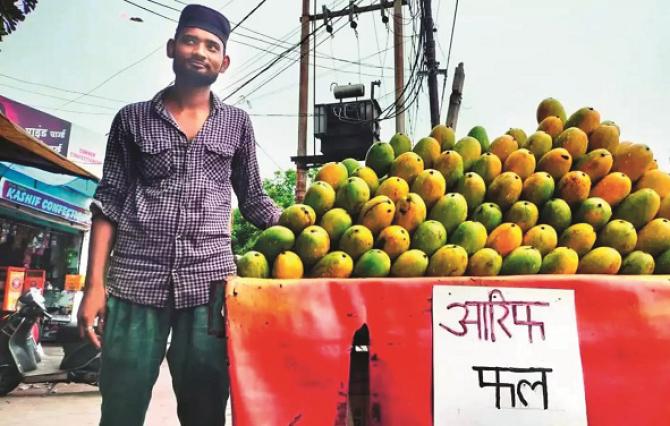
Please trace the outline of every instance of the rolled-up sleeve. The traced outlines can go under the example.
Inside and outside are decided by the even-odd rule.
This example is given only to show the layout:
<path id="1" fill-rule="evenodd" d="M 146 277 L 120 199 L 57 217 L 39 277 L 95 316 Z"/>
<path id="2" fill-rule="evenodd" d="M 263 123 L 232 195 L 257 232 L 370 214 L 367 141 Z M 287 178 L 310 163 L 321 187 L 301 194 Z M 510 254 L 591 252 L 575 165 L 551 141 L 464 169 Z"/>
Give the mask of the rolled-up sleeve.
<path id="1" fill-rule="evenodd" d="M 281 212 L 280 208 L 275 204 L 271 198 L 264 193 L 261 181 L 256 155 L 254 134 L 250 119 L 245 115 L 244 129 L 242 139 L 233 159 L 232 184 L 238 199 L 240 211 L 245 218 L 261 229 L 277 224 Z"/>
<path id="2" fill-rule="evenodd" d="M 91 206 L 91 210 L 94 216 L 101 214 L 114 223 L 118 223 L 123 208 L 123 204 L 128 191 L 129 183 L 131 179 L 130 154 L 128 147 L 128 132 L 124 127 L 122 111 L 117 114 L 112 123 L 108 139 L 103 167 L 103 175 L 94 195 Z"/>

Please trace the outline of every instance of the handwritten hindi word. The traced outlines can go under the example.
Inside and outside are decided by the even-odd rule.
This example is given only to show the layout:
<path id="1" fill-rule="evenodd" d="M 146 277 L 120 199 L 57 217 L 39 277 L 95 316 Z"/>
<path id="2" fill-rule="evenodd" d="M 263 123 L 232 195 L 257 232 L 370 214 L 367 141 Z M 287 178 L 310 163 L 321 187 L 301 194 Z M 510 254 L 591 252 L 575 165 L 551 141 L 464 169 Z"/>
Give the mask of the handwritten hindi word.
<path id="1" fill-rule="evenodd" d="M 511 408 L 517 408 L 517 399 L 526 408 L 529 404 L 523 392 L 529 390 L 534 393 L 536 387 L 541 387 L 542 391 L 543 409 L 547 411 L 549 403 L 547 377 L 547 373 L 554 371 L 550 368 L 519 368 L 472 366 L 472 369 L 478 373 L 479 388 L 491 387 L 495 387 L 495 405 L 497 409 L 501 408 L 500 400 L 501 398 L 501 388 L 509 389 Z M 540 380 L 532 382 L 526 379 L 514 380 L 510 382 L 501 382 L 501 372 L 520 374 L 540 374 L 541 378 Z M 484 372 L 493 372 L 495 377 L 494 381 L 485 381 L 484 376 Z"/>
<path id="2" fill-rule="evenodd" d="M 489 301 L 467 301 L 463 303 L 452 303 L 447 306 L 447 310 L 463 308 L 463 316 L 459 322 L 461 329 L 454 329 L 442 323 L 438 323 L 440 327 L 457 336 L 463 336 L 467 334 L 469 324 L 476 325 L 479 339 L 484 340 L 496 341 L 496 325 L 511 339 L 512 334 L 505 322 L 510 315 L 510 310 L 513 325 L 524 326 L 528 327 L 528 341 L 533 344 L 533 327 L 539 328 L 542 340 L 545 340 L 545 331 L 544 322 L 532 320 L 532 307 L 549 307 L 549 302 L 531 301 L 506 301 L 500 289 L 494 289 L 489 292 Z M 469 319 L 470 308 L 476 309 L 476 318 Z M 525 311 L 525 319 L 519 318 L 519 311 Z"/>

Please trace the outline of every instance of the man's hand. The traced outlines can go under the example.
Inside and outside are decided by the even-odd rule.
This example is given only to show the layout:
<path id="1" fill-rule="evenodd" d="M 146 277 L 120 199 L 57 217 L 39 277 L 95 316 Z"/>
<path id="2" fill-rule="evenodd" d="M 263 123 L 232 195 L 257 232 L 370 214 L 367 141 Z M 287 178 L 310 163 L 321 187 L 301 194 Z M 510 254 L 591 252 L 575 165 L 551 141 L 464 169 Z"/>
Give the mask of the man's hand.
<path id="1" fill-rule="evenodd" d="M 86 337 L 96 348 L 100 349 L 101 343 L 99 336 L 96 333 L 94 326 L 96 319 L 98 320 L 98 329 L 101 335 L 104 327 L 104 322 L 106 306 L 106 295 L 103 283 L 87 285 L 86 291 L 78 312 L 78 325 L 81 338 Z"/>

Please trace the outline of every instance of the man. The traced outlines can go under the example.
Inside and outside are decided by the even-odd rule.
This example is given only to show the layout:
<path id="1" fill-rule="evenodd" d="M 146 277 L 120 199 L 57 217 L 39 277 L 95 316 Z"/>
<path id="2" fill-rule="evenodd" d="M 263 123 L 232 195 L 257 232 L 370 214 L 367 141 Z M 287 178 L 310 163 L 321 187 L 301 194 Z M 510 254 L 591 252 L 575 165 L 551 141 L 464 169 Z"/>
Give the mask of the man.
<path id="1" fill-rule="evenodd" d="M 210 291 L 235 272 L 230 236 L 231 189 L 235 190 L 241 210 L 246 218 L 261 228 L 276 224 L 280 211 L 262 190 L 256 158 L 253 131 L 248 115 L 240 110 L 224 104 L 210 90 L 218 75 L 224 73 L 231 62 L 225 51 L 230 29 L 227 19 L 217 11 L 199 5 L 189 5 L 182 11 L 174 39 L 167 41 L 167 56 L 173 60 L 175 84 L 160 92 L 150 101 L 125 106 L 115 117 L 110 132 L 102 179 L 96 193 L 85 297 L 79 312 L 80 329 L 96 346 L 102 345 L 102 368 L 100 382 L 102 401 L 101 425 L 128 426 L 142 425 L 167 344 L 168 334 L 172 335 L 167 357 L 178 406 L 178 415 L 182 425 L 223 425 L 228 392 L 228 379 L 225 340 L 210 333 L 220 315 L 209 315 Z M 94 327 L 96 318 L 105 324 L 101 343 Z M 112 248 L 114 252 L 107 275 L 105 271 Z"/>

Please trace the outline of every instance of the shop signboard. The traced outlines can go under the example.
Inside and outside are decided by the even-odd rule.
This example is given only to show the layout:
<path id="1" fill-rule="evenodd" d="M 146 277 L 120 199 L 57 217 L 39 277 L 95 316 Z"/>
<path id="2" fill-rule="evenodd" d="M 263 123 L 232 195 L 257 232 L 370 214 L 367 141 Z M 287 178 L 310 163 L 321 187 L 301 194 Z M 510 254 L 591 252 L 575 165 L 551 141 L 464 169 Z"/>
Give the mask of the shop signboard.
<path id="1" fill-rule="evenodd" d="M 72 124 L 71 133 L 67 157 L 72 161 L 82 167 L 99 177 L 102 177 L 102 169 L 106 146 L 107 141 L 105 136 L 78 125 Z"/>
<path id="2" fill-rule="evenodd" d="M 0 199 L 6 200 L 19 205 L 25 206 L 43 213 L 58 217 L 68 221 L 86 225 L 90 225 L 90 212 L 84 208 L 71 204 L 42 192 L 19 184 L 3 178 L 0 181 Z"/>
<path id="3" fill-rule="evenodd" d="M 433 325 L 434 425 L 479 425 L 504 424 L 527 425 L 587 425 L 585 394 L 577 328 L 573 290 L 438 285 L 433 288 Z"/>
<path id="4" fill-rule="evenodd" d="M 67 157 L 71 127 L 71 123 L 67 121 L 43 112 L 0 95 L 0 112 L 4 114 L 9 120 L 25 129 L 30 135 L 38 139 L 47 145 L 56 152 Z"/>

